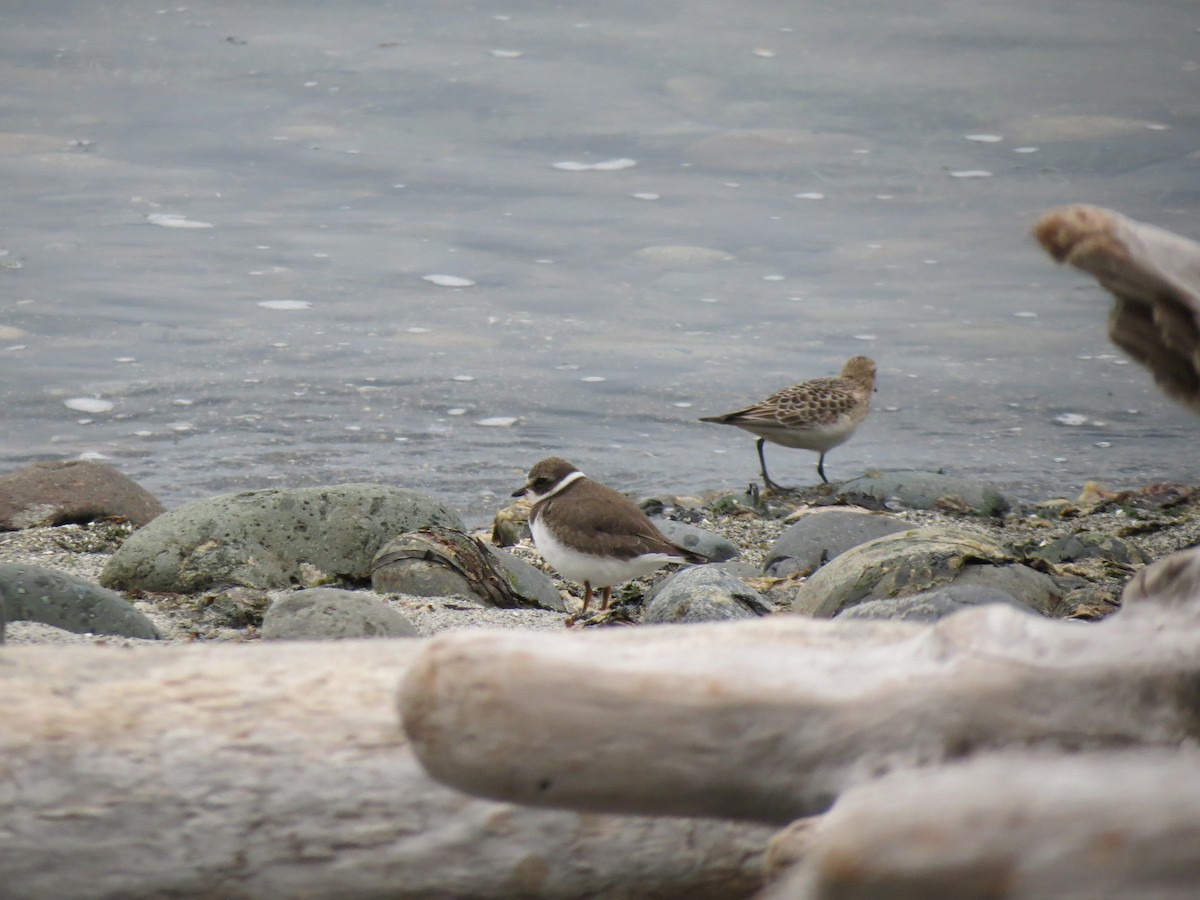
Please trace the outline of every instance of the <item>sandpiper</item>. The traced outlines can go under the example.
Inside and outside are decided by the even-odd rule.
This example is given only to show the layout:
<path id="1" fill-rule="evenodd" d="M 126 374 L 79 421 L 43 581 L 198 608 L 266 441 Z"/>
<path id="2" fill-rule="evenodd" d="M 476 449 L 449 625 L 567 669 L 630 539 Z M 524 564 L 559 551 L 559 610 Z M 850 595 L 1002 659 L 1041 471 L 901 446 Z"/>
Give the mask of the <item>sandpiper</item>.
<path id="1" fill-rule="evenodd" d="M 534 542 L 544 559 L 562 576 L 584 585 L 583 613 L 587 611 L 594 588 L 602 588 L 602 609 L 607 609 L 611 601 L 611 586 L 648 574 L 669 563 L 686 562 L 707 562 L 707 558 L 668 540 L 629 497 L 588 478 L 571 463 L 561 458 L 549 457 L 534 465 L 524 486 L 513 493 L 514 497 L 526 496 L 533 504 L 529 519 Z"/>
<path id="2" fill-rule="evenodd" d="M 813 379 L 778 391 L 757 404 L 723 415 L 701 418 L 700 421 L 734 425 L 758 436 L 757 447 L 764 484 L 769 489 L 786 490 L 769 478 L 765 464 L 764 443 L 768 441 L 784 446 L 820 452 L 817 470 L 823 482 L 828 483 L 823 467 L 825 453 L 849 439 L 867 415 L 875 381 L 876 367 L 874 360 L 864 356 L 857 356 L 846 361 L 839 377 Z"/>

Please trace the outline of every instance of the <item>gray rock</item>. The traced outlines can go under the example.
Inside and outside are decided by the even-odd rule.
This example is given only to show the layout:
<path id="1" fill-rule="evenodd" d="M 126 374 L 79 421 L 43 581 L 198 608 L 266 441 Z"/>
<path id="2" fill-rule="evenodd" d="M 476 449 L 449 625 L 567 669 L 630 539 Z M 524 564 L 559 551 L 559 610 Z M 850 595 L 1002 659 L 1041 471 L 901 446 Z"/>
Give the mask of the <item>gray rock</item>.
<path id="1" fill-rule="evenodd" d="M 843 610 L 836 618 L 841 619 L 882 619 L 928 621 L 936 620 L 964 609 L 994 603 L 999 603 L 1029 611 L 1011 595 L 999 589 L 956 583 L 944 587 L 915 594 L 867 601 Z"/>
<path id="2" fill-rule="evenodd" d="M 0 563 L 0 594 L 4 597 L 5 615 L 8 621 L 25 620 L 39 622 L 75 633 L 105 634 L 157 640 L 161 636 L 155 625 L 144 615 L 116 593 L 69 574 L 36 566 L 16 563 Z"/>
<path id="3" fill-rule="evenodd" d="M 738 559 L 734 559 L 723 562 L 710 564 L 712 568 L 726 572 L 736 578 L 743 580 L 753 579 L 761 577 L 762 573 L 757 566 L 745 561 Z"/>
<path id="4" fill-rule="evenodd" d="M 121 589 L 190 593 L 240 586 L 262 589 L 277 589 L 335 579 L 367 580 L 376 550 L 393 536 L 431 523 L 463 528 L 460 518 L 438 502 L 413 491 L 371 484 L 349 484 L 325 487 L 250 491 L 202 499 L 166 513 L 130 536 L 105 565 L 100 583 Z"/>
<path id="5" fill-rule="evenodd" d="M 838 497 L 854 503 L 854 498 L 864 495 L 883 502 L 893 501 L 908 509 L 931 509 L 947 505 L 986 516 L 1001 516 L 1011 508 L 1010 502 L 995 486 L 969 479 L 937 473 L 914 471 L 894 471 L 890 472 L 875 472 L 842 484 L 837 493 Z"/>
<path id="6" fill-rule="evenodd" d="M 703 556 L 713 562 L 721 562 L 732 559 L 740 554 L 739 548 L 732 542 L 724 537 L 691 524 L 663 518 L 653 518 L 653 522 L 668 539 Z"/>
<path id="7" fill-rule="evenodd" d="M 416 637 L 418 632 L 407 618 L 378 599 L 353 591 L 329 588 L 312 588 L 294 592 L 277 599 L 268 609 L 263 619 L 262 634 L 266 640 L 323 640 L 362 638 Z"/>
<path id="8" fill-rule="evenodd" d="M 484 598 L 473 592 L 472 588 L 466 577 L 436 560 L 410 559 L 373 570 L 371 584 L 373 591 L 386 594 L 402 594 L 423 597 L 455 597 L 483 607 L 492 607 Z"/>
<path id="9" fill-rule="evenodd" d="M 858 510 L 831 508 L 821 508 L 804 515 L 779 536 L 767 553 L 763 571 L 767 576 L 782 577 L 798 573 L 810 574 L 846 550 L 875 538 L 911 529 L 912 525 L 886 515 Z"/>
<path id="10" fill-rule="evenodd" d="M 1054 564 L 1086 559 L 1096 559 L 1112 561 L 1126 566 L 1147 564 L 1151 561 L 1144 553 L 1115 536 L 1096 532 L 1081 531 L 1060 538 L 1043 547 L 1030 551 L 1029 556 L 1042 559 Z"/>
<path id="11" fill-rule="evenodd" d="M 486 608 L 513 608 L 537 606 L 561 612 L 567 612 L 566 603 L 552 581 L 542 572 L 506 551 L 498 549 L 454 529 L 444 528 L 427 528 L 397 536 L 380 548 L 372 564 L 371 585 L 379 593 L 396 593 L 428 597 L 463 597 Z"/>
<path id="12" fill-rule="evenodd" d="M 715 566 L 701 565 L 681 570 L 661 583 L 655 590 L 644 611 L 642 620 L 643 624 L 658 624 L 719 621 L 753 618 L 771 613 L 773 608 L 762 596 L 733 575 Z"/>
<path id="13" fill-rule="evenodd" d="M 504 550 L 488 548 L 498 559 L 510 578 L 510 582 L 517 593 L 532 600 L 539 606 L 545 609 L 561 612 L 569 612 L 568 605 L 551 579 L 543 572 L 527 562 Z"/>
<path id="14" fill-rule="evenodd" d="M 5 643 L 5 633 L 7 618 L 5 598 L 3 589 L 0 587 L 0 644 Z"/>
<path id="15" fill-rule="evenodd" d="M 950 584 L 974 585 L 1005 591 L 1026 607 L 1046 615 L 1053 612 L 1062 592 L 1052 578 L 1018 563 L 1013 555 L 1005 548 L 973 532 L 944 528 L 921 528 L 877 538 L 845 552 L 820 569 L 796 590 L 791 609 L 796 612 L 824 619 L 838 615 L 847 608 L 866 601 L 918 593 Z"/>
<path id="16" fill-rule="evenodd" d="M 261 627 L 264 614 L 270 603 L 270 594 L 266 591 L 242 587 L 235 587 L 219 592 L 202 594 L 197 602 L 200 613 L 197 622 L 211 628 L 227 628 L 244 629 L 248 627 Z"/>
<path id="17" fill-rule="evenodd" d="M 1060 614 L 1064 590 L 1053 578 L 1028 566 L 1017 563 L 1003 565 L 969 565 L 959 572 L 953 583 L 962 587 L 974 586 L 991 590 L 999 590 L 1013 597 L 1019 604 L 1032 611 L 1043 615 L 1056 616 Z"/>
<path id="18" fill-rule="evenodd" d="M 140 527 L 164 512 L 164 507 L 154 496 L 111 466 L 93 461 L 75 460 L 39 462 L 0 477 L 0 530 L 17 530 L 35 527 L 82 523 L 109 517 L 122 517 Z"/>

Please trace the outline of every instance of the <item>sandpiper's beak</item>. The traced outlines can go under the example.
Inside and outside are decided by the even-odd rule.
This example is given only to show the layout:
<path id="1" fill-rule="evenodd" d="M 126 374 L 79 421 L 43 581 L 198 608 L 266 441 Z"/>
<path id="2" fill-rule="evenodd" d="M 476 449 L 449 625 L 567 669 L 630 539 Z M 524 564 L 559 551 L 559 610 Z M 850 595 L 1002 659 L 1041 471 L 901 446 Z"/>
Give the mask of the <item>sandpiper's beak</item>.
<path id="1" fill-rule="evenodd" d="M 520 488 L 512 493 L 511 496 L 515 498 L 524 496 L 528 489 L 528 484 Z"/>

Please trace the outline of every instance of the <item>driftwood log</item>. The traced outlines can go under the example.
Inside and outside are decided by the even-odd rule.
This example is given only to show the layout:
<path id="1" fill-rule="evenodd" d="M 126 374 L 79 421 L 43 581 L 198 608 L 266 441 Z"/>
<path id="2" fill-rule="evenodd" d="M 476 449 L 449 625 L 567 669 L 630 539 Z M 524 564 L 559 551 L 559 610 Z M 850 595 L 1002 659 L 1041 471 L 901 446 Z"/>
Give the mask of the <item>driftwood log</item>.
<path id="1" fill-rule="evenodd" d="M 1049 898 L 1157 900 L 1195 898 L 1200 890 L 1200 755 L 1193 751 L 1136 750 L 1073 755 L 997 754 L 932 769 L 900 772 L 846 792 L 829 813 L 798 837 L 800 865 L 774 885 L 763 900 L 836 897 L 840 900 L 927 900 L 932 897 Z"/>
<path id="2" fill-rule="evenodd" d="M 1153 373 L 1158 384 L 1170 396 L 1200 413 L 1200 245 L 1171 232 L 1096 206 L 1077 205 L 1050 210 L 1034 226 L 1035 237 L 1055 260 L 1068 263 L 1094 276 L 1115 298 L 1108 322 L 1111 340 Z"/>
<path id="3" fill-rule="evenodd" d="M 1153 602 L 1093 624 L 1048 620 L 998 605 L 965 611 L 932 625 L 822 621 L 783 616 L 737 624 L 630 630 L 598 635 L 456 633 L 433 640 L 405 679 L 400 706 L 416 753 L 434 776 L 466 791 L 521 803 L 592 810 L 706 816 L 781 823 L 822 811 L 846 788 L 889 771 L 941 763 L 1000 748 L 1047 747 L 1073 751 L 1135 745 L 1173 747 L 1200 736 L 1200 626 L 1182 627 Z"/>
<path id="4" fill-rule="evenodd" d="M 120 648 L 94 647 L 0 647 L 0 898 L 131 897 L 588 897 L 748 896 L 761 884 L 760 857 L 772 830 L 720 822 L 604 816 L 530 809 L 472 798 L 431 781 L 411 753 L 394 709 L 397 685 L 422 644 L 417 640 Z"/>
<path id="5" fill-rule="evenodd" d="M 1130 584 L 1122 611 L 1097 624 L 1048 620 L 998 605 L 965 611 L 933 624 L 820 621 L 784 616 L 738 624 L 649 628 L 597 634 L 454 634 L 434 639 L 408 672 L 399 699 L 416 754 L 435 777 L 469 792 L 535 805 L 665 815 L 703 815 L 781 824 L 837 806 L 805 834 L 815 849 L 787 896 L 880 896 L 878 891 L 920 886 L 907 896 L 1040 896 L 1036 886 L 1070 878 L 1074 866 L 1093 865 L 1090 886 L 1110 875 L 1105 860 L 1143 888 L 1154 886 L 1147 870 L 1166 864 L 1177 879 L 1200 878 L 1200 758 L 1186 750 L 1200 735 L 1200 551 L 1190 551 L 1146 569 Z M 1046 851 L 1037 844 L 1069 810 L 1079 813 L 1072 831 L 1052 853 L 1059 868 L 1035 873 L 1033 894 L 1009 889 Z M 1173 805 L 1154 831 L 1139 830 L 1162 804 Z M 1032 802 L 1041 792 L 1062 798 L 1062 807 Z M 893 858 L 879 840 L 907 840 Z M 1194 782 L 1172 798 L 1170 781 Z M 1106 840 L 1128 848 L 1103 855 Z M 1131 862 L 1152 843 L 1156 854 Z M 880 818 L 872 829 L 858 827 L 873 815 Z M 1025 835 L 1000 837 L 1015 826 Z"/>

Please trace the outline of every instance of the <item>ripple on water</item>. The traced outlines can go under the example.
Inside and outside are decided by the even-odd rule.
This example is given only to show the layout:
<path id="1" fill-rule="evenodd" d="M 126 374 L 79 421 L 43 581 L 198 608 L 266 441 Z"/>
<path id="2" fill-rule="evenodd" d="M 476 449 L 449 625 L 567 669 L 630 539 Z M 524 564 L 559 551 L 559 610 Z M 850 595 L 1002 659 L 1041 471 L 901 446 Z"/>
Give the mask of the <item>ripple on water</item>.
<path id="1" fill-rule="evenodd" d="M 71 398 L 64 401 L 64 405 L 69 409 L 76 411 L 90 413 L 94 414 L 108 412 L 114 409 L 114 405 L 112 402 L 96 398 Z"/>
<path id="2" fill-rule="evenodd" d="M 475 281 L 464 277 L 447 274 L 431 274 L 422 276 L 423 280 L 439 286 L 448 287 L 469 287 L 475 285 Z"/>

